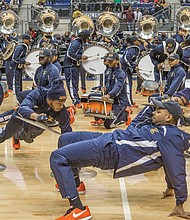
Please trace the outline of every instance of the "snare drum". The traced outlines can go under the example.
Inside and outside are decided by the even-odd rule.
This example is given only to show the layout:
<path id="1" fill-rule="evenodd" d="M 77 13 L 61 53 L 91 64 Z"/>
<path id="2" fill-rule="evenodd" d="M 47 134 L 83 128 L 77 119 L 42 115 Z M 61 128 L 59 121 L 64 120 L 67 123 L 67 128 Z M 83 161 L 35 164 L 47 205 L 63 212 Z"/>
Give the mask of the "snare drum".
<path id="1" fill-rule="evenodd" d="M 109 99 L 105 104 L 104 106 L 104 100 L 103 102 L 102 97 L 92 96 L 89 98 L 89 102 L 87 114 L 91 116 L 99 117 L 104 118 L 112 118 L 113 116 L 112 108 L 112 104 L 114 103 L 113 99 Z"/>
<path id="2" fill-rule="evenodd" d="M 142 83 L 141 94 L 144 96 L 149 96 L 158 92 L 158 90 L 159 86 L 157 82 L 149 80 L 147 80 Z"/>

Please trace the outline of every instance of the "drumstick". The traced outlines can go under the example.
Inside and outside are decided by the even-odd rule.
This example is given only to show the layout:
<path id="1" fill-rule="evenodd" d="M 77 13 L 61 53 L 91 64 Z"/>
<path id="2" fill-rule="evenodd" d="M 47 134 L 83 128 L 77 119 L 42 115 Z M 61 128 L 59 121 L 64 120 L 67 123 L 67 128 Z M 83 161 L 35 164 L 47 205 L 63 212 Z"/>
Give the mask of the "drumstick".
<path id="1" fill-rule="evenodd" d="M 151 73 L 154 71 L 149 70 L 139 69 L 139 70 Z"/>
<path id="2" fill-rule="evenodd" d="M 101 55 L 98 54 L 94 55 L 88 56 L 88 58 L 97 57 L 95 56 L 99 56 Z"/>
<path id="3" fill-rule="evenodd" d="M 105 114 L 107 117 L 107 112 L 106 103 L 104 100 L 104 108 Z M 103 87 L 104 85 L 105 87 L 105 74 L 103 74 Z M 103 88 L 102 91 L 102 95 L 104 96 L 104 86 Z"/>

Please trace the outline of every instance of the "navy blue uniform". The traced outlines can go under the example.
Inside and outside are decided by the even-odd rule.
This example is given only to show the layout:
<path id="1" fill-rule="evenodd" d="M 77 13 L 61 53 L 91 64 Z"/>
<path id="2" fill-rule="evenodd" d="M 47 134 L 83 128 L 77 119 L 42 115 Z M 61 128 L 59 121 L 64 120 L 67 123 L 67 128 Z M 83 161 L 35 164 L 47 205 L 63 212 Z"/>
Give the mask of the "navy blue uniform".
<path id="1" fill-rule="evenodd" d="M 127 47 L 125 52 L 123 56 L 120 60 L 121 65 L 122 69 L 126 72 L 127 76 L 127 83 L 129 86 L 130 103 L 129 107 L 130 106 L 133 105 L 132 94 L 132 76 L 135 68 L 137 64 L 137 62 L 136 62 L 140 53 L 140 48 L 134 45 Z"/>
<path id="2" fill-rule="evenodd" d="M 78 89 L 79 84 L 80 66 L 80 61 L 82 57 L 83 49 L 83 41 L 77 38 L 72 41 L 71 42 L 67 50 L 67 52 L 64 58 L 64 62 L 63 63 L 64 67 L 64 71 L 66 80 L 67 87 L 71 98 L 74 105 L 80 103 L 80 100 L 78 92 L 79 88 Z"/>
<path id="3" fill-rule="evenodd" d="M 35 82 L 37 86 L 41 86 L 44 87 L 49 88 L 51 84 L 55 79 L 60 78 L 60 73 L 58 69 L 54 64 L 50 62 L 50 63 L 47 64 L 47 65 L 38 67 L 35 73 L 34 79 L 34 83 Z"/>
<path id="4" fill-rule="evenodd" d="M 62 73 L 62 67 L 59 61 L 57 59 L 53 64 L 56 66 L 59 71 L 60 77 Z"/>
<path id="5" fill-rule="evenodd" d="M 187 190 L 185 164 L 184 151 L 188 149 L 189 147 L 190 134 L 182 131 L 173 125 L 153 125 L 150 120 L 154 107 L 145 107 L 132 122 L 130 126 L 125 130 L 116 130 L 112 133 L 79 132 L 74 132 L 61 135 L 59 139 L 59 149 L 55 151 L 51 154 L 50 161 L 51 168 L 53 172 L 63 198 L 75 198 L 78 194 L 75 182 L 73 175 L 72 168 L 79 167 L 94 166 L 103 169 L 114 169 L 114 178 L 129 176 L 146 172 L 156 170 L 163 166 L 164 166 L 167 177 L 170 179 L 170 184 L 174 188 L 177 205 L 184 203 L 187 198 Z"/>
<path id="6" fill-rule="evenodd" d="M 20 92 L 22 91 L 22 73 L 24 68 L 23 63 L 24 65 L 26 61 L 25 61 L 27 53 L 28 53 L 28 49 L 29 49 L 27 45 L 23 43 L 22 43 L 17 46 L 16 47 L 12 57 L 12 61 L 10 67 L 10 68 L 14 70 L 13 87 L 14 92 L 16 95 Z"/>
<path id="7" fill-rule="evenodd" d="M 177 42 L 180 44 L 181 43 L 185 41 L 184 37 L 185 38 L 186 37 L 179 35 L 181 34 L 176 34 L 172 36 L 176 41 Z"/>
<path id="8" fill-rule="evenodd" d="M 6 61 L 5 59 L 5 70 L 7 82 L 8 88 L 9 90 L 13 90 L 13 82 L 14 72 L 10 67 L 12 61 L 12 57 L 13 53 Z M 15 38 L 12 36 L 10 36 L 8 40 L 4 40 L 2 43 L 1 47 L 2 49 L 3 54 L 6 50 L 7 45 L 11 42 L 8 42 L 14 40 L 14 41 L 18 41 L 17 37 Z"/>
<path id="9" fill-rule="evenodd" d="M 35 112 L 39 114 L 44 112 L 47 116 L 51 116 L 54 119 L 59 122 L 59 126 L 61 130 L 61 133 L 69 132 L 73 131 L 70 125 L 70 121 L 69 114 L 66 107 L 64 106 L 61 111 L 57 112 L 56 112 L 52 109 L 50 107 L 47 103 L 47 91 L 49 90 L 42 87 L 39 87 L 31 92 L 23 101 L 19 107 L 13 114 L 6 126 L 2 131 L 0 135 L 0 143 L 14 136 L 15 136 L 16 139 L 23 140 L 28 143 L 34 142 L 33 141 L 33 139 L 39 135 L 43 133 L 44 130 L 36 127 L 37 126 L 30 125 L 16 118 L 16 116 L 21 116 L 21 117 L 29 119 L 30 118 L 30 114 Z"/>
<path id="10" fill-rule="evenodd" d="M 166 44 L 164 41 L 163 43 L 159 45 L 152 50 L 151 50 L 149 54 L 152 62 L 155 66 L 154 71 L 155 77 L 155 81 L 158 82 L 159 82 L 160 78 L 159 73 L 159 71 L 157 67 L 157 64 L 163 63 L 169 56 L 171 53 L 175 53 L 179 55 L 180 59 L 181 59 L 183 55 L 183 51 L 179 44 L 176 41 L 176 45 L 173 52 L 169 53 L 166 50 Z"/>
<path id="11" fill-rule="evenodd" d="M 183 48 L 183 55 L 181 59 L 186 65 L 182 64 L 182 65 L 184 68 L 186 72 L 187 76 L 187 78 L 189 78 L 189 74 L 190 60 L 190 46 L 186 46 L 188 47 Z"/>
<path id="12" fill-rule="evenodd" d="M 168 72 L 166 86 L 165 84 L 164 90 L 164 94 L 166 94 L 170 96 L 172 96 L 177 92 L 185 88 L 185 84 L 186 74 L 185 70 L 178 64 L 171 68 L 172 69 Z"/>

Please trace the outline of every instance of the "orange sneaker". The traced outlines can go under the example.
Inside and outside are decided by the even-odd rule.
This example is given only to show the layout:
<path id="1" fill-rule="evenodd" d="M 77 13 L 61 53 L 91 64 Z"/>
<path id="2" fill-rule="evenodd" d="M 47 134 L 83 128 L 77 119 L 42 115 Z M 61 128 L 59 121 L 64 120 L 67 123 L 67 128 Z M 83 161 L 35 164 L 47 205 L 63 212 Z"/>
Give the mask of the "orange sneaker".
<path id="1" fill-rule="evenodd" d="M 17 150 L 18 149 L 20 149 L 20 142 L 17 138 L 16 140 L 13 136 L 12 140 L 13 148 Z"/>
<path id="2" fill-rule="evenodd" d="M 81 88 L 82 93 L 86 93 L 86 89 L 83 89 Z"/>
<path id="3" fill-rule="evenodd" d="M 60 217 L 60 218 L 55 219 L 58 220 L 90 220 L 92 217 L 89 209 L 88 206 L 83 207 L 85 208 L 85 210 L 81 210 L 77 208 L 71 208 L 67 211 L 65 215 Z"/>
<path id="4" fill-rule="evenodd" d="M 81 181 L 81 182 L 78 188 L 77 189 L 77 190 L 79 194 L 80 195 L 84 195 L 86 192 L 86 188 L 84 182 Z M 56 182 L 55 187 L 58 191 L 60 191 L 59 188 L 58 184 Z"/>

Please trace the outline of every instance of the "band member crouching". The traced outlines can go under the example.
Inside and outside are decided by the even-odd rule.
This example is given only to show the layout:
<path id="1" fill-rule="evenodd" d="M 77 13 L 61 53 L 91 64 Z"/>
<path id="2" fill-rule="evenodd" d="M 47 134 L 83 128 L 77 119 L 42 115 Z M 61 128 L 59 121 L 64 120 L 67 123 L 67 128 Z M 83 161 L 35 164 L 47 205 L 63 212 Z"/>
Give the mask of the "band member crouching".
<path id="1" fill-rule="evenodd" d="M 70 120 L 68 111 L 64 104 L 66 100 L 66 93 L 62 79 L 58 79 L 53 82 L 51 87 L 48 89 L 41 87 L 35 89 L 28 95 L 26 97 L 21 104 L 13 114 L 10 120 L 2 130 L 0 134 L 0 143 L 1 143 L 8 139 L 12 137 L 13 139 L 13 146 L 16 150 L 20 148 L 20 141 L 18 140 L 23 140 L 28 143 L 32 143 L 36 137 L 43 133 L 44 130 L 33 125 L 31 125 L 18 119 L 17 116 L 18 116 L 40 122 L 47 122 L 53 119 L 59 121 L 59 126 L 61 130 L 61 133 L 69 132 L 73 131 L 70 125 Z"/>
<path id="2" fill-rule="evenodd" d="M 86 30 L 83 30 L 83 31 L 79 33 L 77 38 L 72 41 L 71 42 L 67 50 L 67 52 L 64 58 L 64 63 L 63 61 L 64 66 L 64 70 L 67 87 L 74 106 L 81 108 L 82 106 L 80 102 L 80 98 L 78 93 L 79 87 L 79 83 L 80 65 L 80 61 L 83 60 L 87 60 L 88 57 L 84 55 L 82 55 L 83 51 L 84 44 L 88 42 L 89 40 L 90 35 L 90 31 Z"/>
<path id="3" fill-rule="evenodd" d="M 113 106 L 112 107 L 112 111 L 113 111 L 116 118 L 112 119 L 108 119 L 108 118 L 105 119 L 95 118 L 95 121 L 91 122 L 93 124 L 104 124 L 104 126 L 108 129 L 115 127 L 120 124 L 124 123 L 126 120 L 127 113 L 126 112 L 126 107 L 130 105 L 127 93 L 126 74 L 120 67 L 119 64 L 119 55 L 116 53 L 109 53 L 106 57 L 106 62 L 104 62 L 107 67 L 107 69 L 105 72 L 105 87 L 103 87 L 103 90 L 105 90 L 102 95 L 103 95 L 102 98 L 105 102 L 109 100 L 110 98 L 114 100 Z"/>

